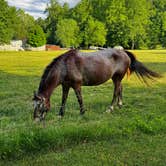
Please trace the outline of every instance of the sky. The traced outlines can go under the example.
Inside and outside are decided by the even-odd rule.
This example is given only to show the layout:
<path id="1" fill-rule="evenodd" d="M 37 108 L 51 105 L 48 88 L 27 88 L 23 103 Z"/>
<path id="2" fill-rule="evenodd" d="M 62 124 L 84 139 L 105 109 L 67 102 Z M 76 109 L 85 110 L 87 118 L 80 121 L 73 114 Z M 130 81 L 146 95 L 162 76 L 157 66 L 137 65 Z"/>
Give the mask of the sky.
<path id="1" fill-rule="evenodd" d="M 44 11 L 48 2 L 50 1 L 48 0 L 7 0 L 7 1 L 10 6 L 14 6 L 19 9 L 22 9 L 27 13 L 33 16 L 35 19 L 39 17 L 45 18 L 47 16 L 44 13 Z M 75 6 L 80 0 L 59 0 L 59 2 L 63 4 L 65 2 L 67 2 L 70 6 L 71 7 Z"/>

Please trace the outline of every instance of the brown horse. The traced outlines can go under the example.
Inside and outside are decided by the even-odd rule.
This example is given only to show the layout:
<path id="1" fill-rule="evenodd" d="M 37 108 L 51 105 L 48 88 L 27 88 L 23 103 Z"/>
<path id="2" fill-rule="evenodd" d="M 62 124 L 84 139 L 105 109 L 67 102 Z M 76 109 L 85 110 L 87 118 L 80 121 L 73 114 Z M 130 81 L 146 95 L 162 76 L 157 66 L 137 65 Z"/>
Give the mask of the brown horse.
<path id="1" fill-rule="evenodd" d="M 61 84 L 63 92 L 62 98 L 62 102 L 59 114 L 60 116 L 64 115 L 65 104 L 66 102 L 69 90 L 72 87 L 74 90 L 78 100 L 80 107 L 80 114 L 83 114 L 85 112 L 81 93 L 81 85 L 88 86 L 99 85 L 105 82 L 111 78 L 114 84 L 114 92 L 112 102 L 109 108 L 112 112 L 117 101 L 118 106 L 121 107 L 122 105 L 122 86 L 121 82 L 123 78 L 129 69 L 130 73 L 135 72 L 140 79 L 147 83 L 145 78 L 153 79 L 153 77 L 160 77 L 159 74 L 146 68 L 142 63 L 138 61 L 132 53 L 128 51 L 113 49 L 105 49 L 97 52 L 87 53 L 82 53 L 76 50 L 71 50 L 54 59 L 46 68 L 42 76 L 38 90 L 38 92 L 34 94 L 34 119 L 38 121 L 44 119 L 46 114 L 50 108 L 50 97 L 53 91 L 57 86 Z"/>

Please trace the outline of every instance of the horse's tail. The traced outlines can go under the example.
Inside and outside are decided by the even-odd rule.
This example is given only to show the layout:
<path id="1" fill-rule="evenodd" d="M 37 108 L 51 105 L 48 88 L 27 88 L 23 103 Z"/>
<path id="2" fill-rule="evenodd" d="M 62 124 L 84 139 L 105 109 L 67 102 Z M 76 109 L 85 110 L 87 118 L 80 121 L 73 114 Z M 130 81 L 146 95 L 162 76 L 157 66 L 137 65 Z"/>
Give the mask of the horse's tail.
<path id="1" fill-rule="evenodd" d="M 160 78 L 161 76 L 161 75 L 149 69 L 145 66 L 144 65 L 144 64 L 138 61 L 133 53 L 130 52 L 125 50 L 125 51 L 129 57 L 131 61 L 129 68 L 128 72 L 127 70 L 127 74 L 129 77 L 130 73 L 135 72 L 138 78 L 142 81 L 147 85 L 148 85 L 148 83 L 146 79 L 147 78 L 151 80 L 154 80 L 154 78 Z"/>

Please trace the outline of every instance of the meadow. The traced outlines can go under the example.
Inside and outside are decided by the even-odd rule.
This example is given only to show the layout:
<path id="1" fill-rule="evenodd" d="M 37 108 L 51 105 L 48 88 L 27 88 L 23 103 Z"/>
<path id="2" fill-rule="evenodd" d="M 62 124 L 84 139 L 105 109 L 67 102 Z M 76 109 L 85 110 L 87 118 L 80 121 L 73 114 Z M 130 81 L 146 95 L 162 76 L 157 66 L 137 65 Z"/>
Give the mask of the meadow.
<path id="1" fill-rule="evenodd" d="M 154 50 L 140 51 L 136 50 L 134 52 L 139 60 L 148 67 L 160 73 L 163 77 L 155 82 L 151 82 L 149 87 L 141 83 L 135 75 L 132 75 L 129 80 L 125 77 L 123 81 L 123 100 L 124 104 L 122 109 L 116 108 L 114 112 L 110 113 L 105 112 L 112 100 L 113 86 L 111 80 L 99 86 L 87 87 L 83 87 L 83 97 L 85 106 L 87 110 L 84 116 L 79 116 L 79 107 L 73 90 L 71 90 L 67 102 L 65 115 L 63 119 L 59 119 L 57 115 L 59 111 L 59 107 L 61 102 L 61 87 L 58 87 L 54 92 L 51 98 L 51 110 L 46 118 L 45 126 L 42 124 L 35 124 L 32 119 L 33 110 L 32 99 L 34 90 L 37 90 L 42 72 L 48 63 L 54 58 L 63 52 L 62 51 L 50 52 L 0 52 L 0 165 L 36 165 L 56 165 L 61 166 L 65 165 L 84 166 L 99 166 L 103 165 L 107 166 L 141 166 L 145 165 L 152 166 L 162 166 L 166 165 L 166 50 Z"/>

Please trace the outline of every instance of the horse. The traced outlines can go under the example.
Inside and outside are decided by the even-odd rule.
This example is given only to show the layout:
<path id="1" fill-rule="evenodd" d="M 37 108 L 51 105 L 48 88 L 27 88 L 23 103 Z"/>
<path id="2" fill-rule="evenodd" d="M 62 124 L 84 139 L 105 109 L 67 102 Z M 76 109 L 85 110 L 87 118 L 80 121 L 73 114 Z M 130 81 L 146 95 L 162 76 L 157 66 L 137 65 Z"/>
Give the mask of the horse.
<path id="1" fill-rule="evenodd" d="M 105 82 L 110 79 L 112 79 L 114 85 L 114 89 L 113 98 L 108 110 L 109 112 L 113 111 L 116 103 L 120 107 L 122 107 L 122 84 L 121 82 L 127 72 L 128 75 L 135 72 L 139 79 L 143 80 L 143 82 L 147 84 L 147 78 L 152 79 L 160 77 L 160 74 L 149 69 L 142 63 L 136 59 L 136 57 L 133 53 L 126 50 L 110 49 L 106 49 L 95 52 L 84 53 L 79 51 L 75 49 L 72 49 L 67 52 L 54 59 L 45 69 L 40 82 L 39 87 L 37 92 L 34 92 L 33 100 L 34 102 L 34 111 L 33 116 L 36 121 L 40 121 L 44 120 L 47 113 L 50 109 L 50 98 L 54 89 L 58 86 L 62 84 L 62 101 L 59 113 L 59 116 L 63 117 L 65 112 L 65 106 L 69 91 L 70 88 L 73 88 L 79 103 L 80 109 L 80 114 L 83 115 L 85 111 L 82 96 L 81 90 L 81 86 L 94 86 L 99 85 Z"/>

